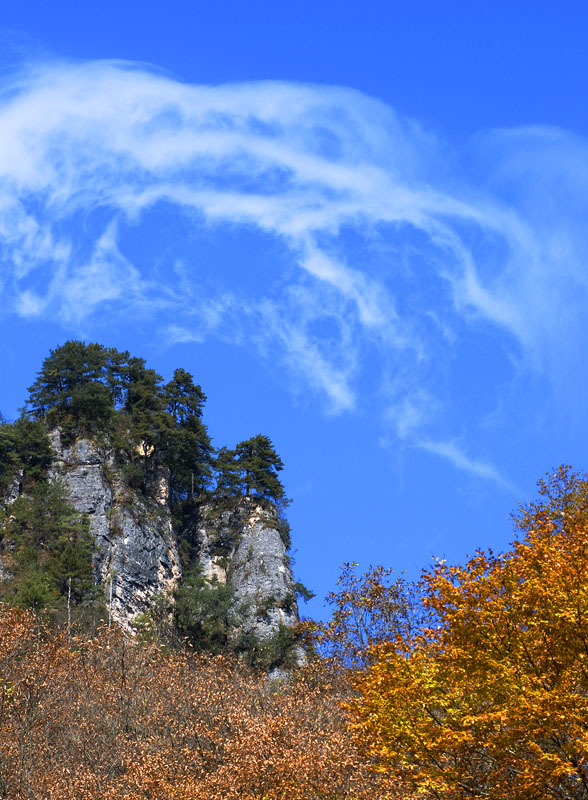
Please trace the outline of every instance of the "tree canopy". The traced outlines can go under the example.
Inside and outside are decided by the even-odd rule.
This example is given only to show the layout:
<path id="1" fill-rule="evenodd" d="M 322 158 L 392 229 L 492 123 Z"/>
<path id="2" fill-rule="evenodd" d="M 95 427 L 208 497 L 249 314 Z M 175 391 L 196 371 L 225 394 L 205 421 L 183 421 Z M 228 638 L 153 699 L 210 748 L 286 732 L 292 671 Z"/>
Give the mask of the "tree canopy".
<path id="1" fill-rule="evenodd" d="M 176 502 L 210 485 L 213 461 L 213 448 L 202 415 L 206 396 L 187 371 L 177 368 L 172 379 L 164 385 L 161 376 L 146 366 L 144 359 L 132 356 L 128 352 L 77 341 L 68 341 L 62 346 L 51 351 L 29 391 L 27 407 L 34 420 L 46 422 L 48 427 L 59 426 L 66 440 L 80 433 L 106 433 L 114 443 L 127 450 L 131 459 L 136 461 L 137 452 L 157 451 L 157 460 L 169 467 L 172 498 Z"/>
<path id="2" fill-rule="evenodd" d="M 322 681 L 320 671 L 309 666 L 302 675 L 270 686 L 266 674 L 251 672 L 241 660 L 196 652 L 192 649 L 171 650 L 123 635 L 114 629 L 102 628 L 94 638 L 61 636 L 42 627 L 34 616 L 0 605 L 0 784 L 5 800 L 21 798 L 60 799 L 190 800 L 361 800 L 406 797 L 390 778 L 374 773 L 344 725 L 339 702 L 347 687 L 339 681 Z"/>
<path id="3" fill-rule="evenodd" d="M 269 437 L 260 434 L 241 442 L 232 450 L 223 447 L 219 452 L 216 467 L 217 468 L 219 493 L 229 497 L 242 494 L 248 496 L 252 495 L 278 503 L 285 499 L 285 490 L 278 477 L 278 473 L 283 469 L 283 463 L 277 453 Z"/>
<path id="4" fill-rule="evenodd" d="M 356 732 L 370 754 L 379 758 L 382 766 L 409 780 L 420 796 L 450 800 L 466 798 L 587 798 L 588 785 L 588 479 L 564 467 L 540 485 L 540 501 L 522 509 L 515 520 L 520 534 L 510 551 L 500 555 L 479 551 L 463 566 L 449 566 L 441 561 L 424 576 L 424 603 L 430 619 L 416 631 L 400 628 L 386 641 L 374 643 L 368 667 L 357 674 L 358 698 L 349 704 Z"/>
<path id="5" fill-rule="evenodd" d="M 97 344 L 85 344 L 79 341 L 70 341 L 52 351 L 45 360 L 34 384 L 30 387 L 28 406 L 35 418 L 49 417 L 50 423 L 62 423 L 68 418 L 78 424 L 91 425 L 97 423 L 105 423 L 111 415 L 114 406 L 122 401 L 123 376 L 128 376 L 128 353 L 121 354 Z"/>
<path id="6" fill-rule="evenodd" d="M 6 487 L 14 478 L 16 474 L 22 471 L 28 483 L 42 479 L 51 459 L 52 451 L 43 425 L 23 414 L 15 423 L 11 424 L 0 420 L 0 490 Z"/>
<path id="7" fill-rule="evenodd" d="M 170 473 L 172 498 L 192 496 L 201 492 L 211 485 L 213 462 L 213 447 L 202 419 L 203 409 L 206 397 L 200 386 L 195 384 L 191 374 L 182 369 L 176 369 L 172 379 L 163 388 L 163 403 L 168 422 L 166 429 L 166 448 Z"/>
<path id="8" fill-rule="evenodd" d="M 13 579 L 0 582 L 0 597 L 12 603 L 38 612 L 48 608 L 63 609 L 67 597 L 75 605 L 97 601 L 97 591 L 92 572 L 92 557 L 93 543 L 87 518 L 79 513 L 71 506 L 65 487 L 58 481 L 35 483 L 29 493 L 21 495 L 10 507 L 10 514 L 0 531 L 0 540 L 3 550 L 3 562 Z"/>
<path id="9" fill-rule="evenodd" d="M 70 341 L 50 352 L 29 391 L 27 407 L 33 420 L 46 422 L 49 427 L 59 426 L 66 439 L 81 432 L 92 433 L 106 432 L 122 446 L 131 443 L 130 454 L 134 458 L 136 446 L 145 451 L 154 449 L 169 468 L 172 500 L 177 502 L 211 488 L 214 469 L 217 476 L 217 494 L 226 497 L 253 495 L 278 503 L 285 500 L 284 489 L 277 475 L 284 467 L 269 437 L 260 434 L 241 442 L 233 449 L 221 448 L 215 462 L 213 446 L 202 418 L 206 396 L 191 374 L 182 368 L 176 369 L 171 380 L 164 385 L 160 375 L 147 367 L 143 359 L 99 344 Z M 0 459 L 8 446 L 7 439 L 0 436 Z"/>

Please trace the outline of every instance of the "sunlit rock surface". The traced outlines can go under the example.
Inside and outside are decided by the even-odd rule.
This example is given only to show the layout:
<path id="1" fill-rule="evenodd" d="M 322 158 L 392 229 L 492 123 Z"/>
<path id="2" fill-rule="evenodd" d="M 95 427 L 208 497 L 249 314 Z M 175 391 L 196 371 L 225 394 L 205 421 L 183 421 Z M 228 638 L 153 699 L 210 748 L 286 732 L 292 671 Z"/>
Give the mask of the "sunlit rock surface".
<path id="1" fill-rule="evenodd" d="M 96 580 L 104 586 L 107 603 L 112 620 L 126 629 L 130 629 L 136 617 L 148 610 L 155 596 L 171 597 L 181 575 L 176 539 L 169 509 L 155 498 L 141 496 L 126 485 L 111 451 L 102 451 L 88 439 L 79 438 L 71 446 L 62 446 L 59 431 L 53 431 L 49 438 L 57 455 L 50 471 L 51 479 L 61 479 L 67 488 L 72 504 L 77 510 L 88 514 L 91 532 L 95 540 L 94 569 Z"/>
<path id="2" fill-rule="evenodd" d="M 115 462 L 114 452 L 83 437 L 65 446 L 58 429 L 49 434 L 55 457 L 50 470 L 50 479 L 63 481 L 75 510 L 87 513 L 95 544 L 94 571 L 96 581 L 103 586 L 109 614 L 114 622 L 130 632 L 138 616 L 148 611 L 155 597 L 165 597 L 172 603 L 174 590 L 182 578 L 178 547 L 178 532 L 174 529 L 169 503 L 169 485 L 166 471 L 154 465 L 147 483 L 147 496 L 130 488 L 124 478 L 124 468 Z M 229 583 L 233 591 L 233 611 L 242 632 L 264 642 L 276 635 L 282 628 L 294 626 L 298 621 L 296 589 L 285 546 L 280 534 L 277 514 L 272 504 L 248 496 L 232 501 L 230 509 L 215 503 L 195 504 L 193 517 L 189 524 L 203 575 L 212 583 Z M 10 494 L 12 501 L 18 494 L 20 484 L 16 482 Z M 294 650 L 293 661 L 303 659 L 302 650 Z M 139 455 L 152 460 L 154 453 L 150 451 Z"/>

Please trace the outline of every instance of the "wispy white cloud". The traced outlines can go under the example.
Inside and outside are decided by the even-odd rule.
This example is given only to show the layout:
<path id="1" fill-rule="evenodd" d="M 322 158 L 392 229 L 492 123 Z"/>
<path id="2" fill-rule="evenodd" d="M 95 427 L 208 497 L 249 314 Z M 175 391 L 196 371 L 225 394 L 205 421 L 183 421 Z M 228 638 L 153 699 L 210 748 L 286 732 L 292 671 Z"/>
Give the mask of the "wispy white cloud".
<path id="1" fill-rule="evenodd" d="M 510 482 L 505 479 L 497 467 L 486 461 L 468 456 L 455 440 L 443 441 L 421 440 L 416 442 L 417 447 L 449 461 L 454 467 L 471 475 L 491 481 L 504 489 L 513 493 L 517 493 L 517 489 Z"/>
<path id="2" fill-rule="evenodd" d="M 565 378 L 562 353 L 582 324 L 588 299 L 588 236 L 584 223 L 588 190 L 588 143 L 560 130 L 541 128 L 486 133 L 471 144 L 467 172 L 449 175 L 445 151 L 432 135 L 383 104 L 350 89 L 270 82 L 213 86 L 191 86 L 138 65 L 116 62 L 38 63 L 4 77 L 0 92 L 0 242 L 2 307 L 25 318 L 48 317 L 75 330 L 106 306 L 110 314 L 159 310 L 160 327 L 170 341 L 199 341 L 214 336 L 254 346 L 326 400 L 331 412 L 357 408 L 358 386 L 366 359 L 379 363 L 383 388 L 394 379 L 393 399 L 382 389 L 382 418 L 389 417 L 396 436 L 451 461 L 457 468 L 499 483 L 502 479 L 490 465 L 465 455 L 455 442 L 424 437 L 432 418 L 448 404 L 437 399 L 439 388 L 431 365 L 441 358 L 452 359 L 461 339 L 482 323 L 500 332 L 526 367 Z M 164 283 L 124 242 L 132 231 L 158 238 L 151 217 L 161 207 L 189 227 L 191 219 L 210 228 L 252 229 L 281 246 L 289 257 L 274 263 L 274 279 L 248 293 L 237 279 L 237 265 L 205 282 L 177 242 L 167 243 L 168 267 Z M 567 308 L 566 316 L 549 313 L 554 305 Z"/>

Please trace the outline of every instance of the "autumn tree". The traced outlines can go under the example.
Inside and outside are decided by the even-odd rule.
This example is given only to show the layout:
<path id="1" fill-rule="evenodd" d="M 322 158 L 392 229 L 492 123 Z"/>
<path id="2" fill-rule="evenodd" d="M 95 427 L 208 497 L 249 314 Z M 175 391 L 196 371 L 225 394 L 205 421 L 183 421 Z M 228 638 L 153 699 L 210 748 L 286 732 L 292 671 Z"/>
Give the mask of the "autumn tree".
<path id="1" fill-rule="evenodd" d="M 349 703 L 356 733 L 368 753 L 380 760 L 382 768 L 406 778 L 422 797 L 455 799 L 470 798 L 561 798 L 577 800 L 588 797 L 588 592 L 588 478 L 564 467 L 539 484 L 540 500 L 520 510 L 516 518 L 518 536 L 510 551 L 500 554 L 479 551 L 463 566 L 449 566 L 441 561 L 425 575 L 424 604 L 430 619 L 416 631 L 399 629 L 387 641 L 375 643 L 368 667 L 357 675 L 358 698 Z"/>
<path id="2" fill-rule="evenodd" d="M 326 602 L 331 608 L 330 619 L 324 623 L 314 623 L 314 642 L 323 657 L 334 660 L 340 665 L 354 670 L 364 668 L 371 662 L 376 646 L 389 641 L 401 632 L 407 635 L 417 627 L 421 614 L 421 584 L 409 581 L 402 575 L 397 575 L 393 569 L 380 566 L 370 567 L 365 573 L 359 573 L 357 563 L 344 563 L 336 589 L 327 595 Z"/>
<path id="3" fill-rule="evenodd" d="M 34 798 L 38 800 L 110 800 L 115 797 L 130 800 L 320 800 L 372 800 L 380 798 L 406 797 L 392 777 L 374 773 L 369 759 L 363 756 L 346 728 L 339 705 L 348 688 L 342 678 L 323 672 L 320 663 L 306 668 L 286 681 L 273 683 L 235 659 L 188 651 L 168 651 L 153 644 L 140 644 L 114 629 L 103 629 L 92 639 L 52 633 L 30 614 L 0 606 L 0 795 L 7 800 Z"/>

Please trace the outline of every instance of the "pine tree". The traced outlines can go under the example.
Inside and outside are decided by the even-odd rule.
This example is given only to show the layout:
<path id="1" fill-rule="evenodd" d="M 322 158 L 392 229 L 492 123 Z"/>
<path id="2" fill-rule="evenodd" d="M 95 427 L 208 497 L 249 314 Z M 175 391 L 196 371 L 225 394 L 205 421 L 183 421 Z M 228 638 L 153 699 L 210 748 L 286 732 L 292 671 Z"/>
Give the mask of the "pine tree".
<path id="1" fill-rule="evenodd" d="M 195 566 L 186 573 L 182 585 L 175 591 L 175 605 L 174 612 L 177 629 L 181 636 L 186 638 L 197 650 L 217 653 L 231 651 L 230 636 L 238 620 L 232 609 L 233 592 L 230 585 L 217 582 L 215 578 L 211 583 L 204 577 L 200 566 Z"/>
<path id="2" fill-rule="evenodd" d="M 112 414 L 113 408 L 108 375 L 109 351 L 100 344 L 87 344 L 77 341 L 68 341 L 63 346 L 51 351 L 49 356 L 45 360 L 35 382 L 30 388 L 28 406 L 36 419 L 46 418 L 50 425 L 63 425 L 67 428 L 81 426 L 93 430 L 97 425 L 106 426 Z"/>
<path id="3" fill-rule="evenodd" d="M 195 384 L 191 374 L 182 369 L 176 369 L 172 380 L 163 387 L 163 401 L 166 412 L 169 418 L 165 434 L 166 439 L 167 461 L 170 471 L 172 500 L 180 500 L 201 492 L 209 486 L 212 476 L 212 457 L 213 449 L 206 427 L 202 421 L 202 412 L 206 398 L 200 386 Z"/>
<path id="4" fill-rule="evenodd" d="M 27 484 L 43 479 L 45 471 L 51 460 L 52 452 L 43 422 L 33 420 L 24 414 L 13 424 L 5 422 L 0 424 L 0 486 L 6 486 L 12 481 L 19 470 L 23 470 L 25 474 L 25 480 Z"/>
<path id="5" fill-rule="evenodd" d="M 259 434 L 238 444 L 235 449 L 235 461 L 241 477 L 241 482 L 246 495 L 254 494 L 274 502 L 282 500 L 285 496 L 285 490 L 276 474 L 283 469 L 283 463 L 277 454 L 269 437 Z"/>
<path id="6" fill-rule="evenodd" d="M 14 474 L 20 465 L 15 439 L 14 430 L 13 426 L 6 422 L 3 417 L 0 420 L 0 488 L 8 485 L 12 479 Z"/>
<path id="7" fill-rule="evenodd" d="M 147 447 L 159 448 L 167 421 L 164 412 L 164 404 L 161 389 L 162 378 L 154 370 L 146 368 L 144 360 L 140 358 L 129 358 L 126 380 L 127 384 L 124 410 L 130 421 L 131 434 L 135 444 L 142 444 Z"/>
<path id="8" fill-rule="evenodd" d="M 90 533 L 88 520 L 71 506 L 65 487 L 58 481 L 48 482 L 36 482 L 29 495 L 21 495 L 11 507 L 11 515 L 4 528 L 5 552 L 9 554 L 9 569 L 14 577 L 2 587 L 3 593 L 16 604 L 39 611 L 51 604 L 62 604 L 70 589 L 74 604 L 94 599 L 96 591 L 92 570 L 92 556 L 93 540 Z"/>
<path id="9" fill-rule="evenodd" d="M 215 461 L 216 483 L 216 493 L 219 498 L 224 499 L 241 495 L 243 490 L 239 467 L 236 461 L 235 455 L 235 451 L 231 450 L 226 447 L 223 447 L 218 450 Z"/>

